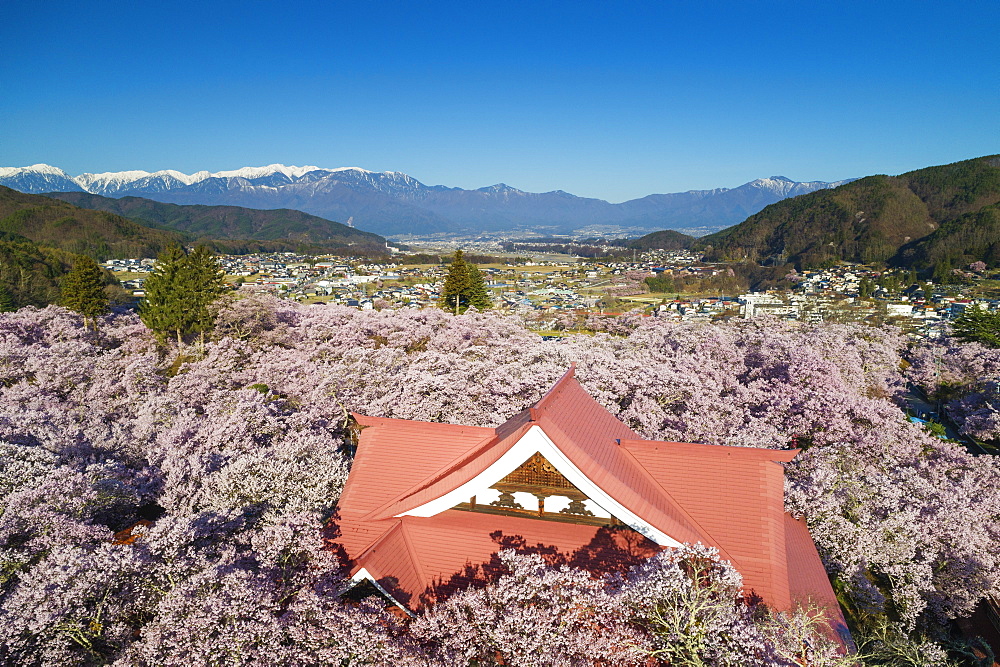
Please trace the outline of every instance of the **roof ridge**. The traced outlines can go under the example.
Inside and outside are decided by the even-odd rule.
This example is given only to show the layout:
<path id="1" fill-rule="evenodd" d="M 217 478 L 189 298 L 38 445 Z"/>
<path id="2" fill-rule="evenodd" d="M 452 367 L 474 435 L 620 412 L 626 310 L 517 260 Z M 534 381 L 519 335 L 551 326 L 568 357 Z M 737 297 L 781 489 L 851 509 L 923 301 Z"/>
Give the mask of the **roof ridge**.
<path id="1" fill-rule="evenodd" d="M 801 452 L 801 448 L 792 449 L 788 450 L 734 445 L 720 445 L 708 443 L 698 443 L 633 439 L 622 439 L 620 442 L 625 449 L 637 445 L 656 445 L 665 444 L 688 448 L 711 448 L 715 451 L 724 450 L 755 458 L 761 458 L 777 462 L 790 462 Z"/>
<path id="2" fill-rule="evenodd" d="M 563 384 L 575 379 L 576 362 L 572 362 L 567 370 L 531 408 L 534 410 L 543 410 L 550 397 L 554 397 L 562 388 Z"/>
<path id="3" fill-rule="evenodd" d="M 427 574 L 422 565 L 408 531 L 409 522 L 406 521 L 406 517 L 400 518 L 400 529 L 402 537 L 413 567 L 415 571 L 420 577 L 421 581 L 428 581 Z"/>
<path id="4" fill-rule="evenodd" d="M 711 534 L 704 530 L 677 501 L 658 484 L 655 480 L 627 449 L 620 447 L 616 442 L 611 445 L 617 447 L 628 455 L 628 459 L 633 468 L 637 468 L 643 478 L 653 483 L 657 489 L 663 491 L 670 504 L 680 512 L 683 519 L 691 524 L 685 527 L 693 530 L 697 535 L 711 538 Z M 547 418 L 544 425 L 540 424 L 544 432 L 548 428 L 552 428 L 561 435 L 561 440 L 572 443 L 570 439 L 554 420 Z M 593 482 L 614 500 L 647 522 L 650 520 L 634 509 L 629 508 L 627 504 L 618 498 L 606 487 Z M 560 446 L 553 441 L 556 447 L 572 461 L 572 457 Z M 574 445 L 574 449 L 591 458 L 589 454 L 582 448 Z M 644 499 L 651 504 L 650 499 Z M 664 530 L 658 526 L 657 530 Z M 615 481 L 619 481 L 615 475 Z"/>
<path id="5" fill-rule="evenodd" d="M 361 565 L 361 560 L 379 545 L 386 541 L 394 534 L 396 530 L 401 528 L 402 523 L 401 519 L 395 519 L 392 526 L 378 536 L 362 549 L 357 557 L 354 561 L 356 565 Z M 367 566 L 361 566 L 367 568 Z"/>

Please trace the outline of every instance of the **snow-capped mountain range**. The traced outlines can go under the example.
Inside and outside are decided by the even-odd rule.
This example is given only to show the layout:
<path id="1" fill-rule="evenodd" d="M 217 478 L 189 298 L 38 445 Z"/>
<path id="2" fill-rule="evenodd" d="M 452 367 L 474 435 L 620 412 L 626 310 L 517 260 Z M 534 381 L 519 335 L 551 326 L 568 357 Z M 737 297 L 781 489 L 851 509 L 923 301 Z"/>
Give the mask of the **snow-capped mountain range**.
<path id="1" fill-rule="evenodd" d="M 137 196 L 168 203 L 187 204 L 222 204 L 264 209 L 292 208 L 333 220 L 353 219 L 357 228 L 390 235 L 529 229 L 551 233 L 564 233 L 595 226 L 653 230 L 665 229 L 713 231 L 735 224 L 772 203 L 789 197 L 849 182 L 795 182 L 780 176 L 755 180 L 738 187 L 653 195 L 617 204 L 562 192 L 528 193 L 501 183 L 472 191 L 444 186 L 428 186 L 401 172 L 375 172 L 353 167 L 328 169 L 312 166 L 273 165 L 215 172 L 202 171 L 189 175 L 174 170 L 89 173 L 73 176 L 56 167 L 40 164 L 28 167 L 0 168 L 0 184 L 25 193 L 84 192 L 115 198 Z"/>

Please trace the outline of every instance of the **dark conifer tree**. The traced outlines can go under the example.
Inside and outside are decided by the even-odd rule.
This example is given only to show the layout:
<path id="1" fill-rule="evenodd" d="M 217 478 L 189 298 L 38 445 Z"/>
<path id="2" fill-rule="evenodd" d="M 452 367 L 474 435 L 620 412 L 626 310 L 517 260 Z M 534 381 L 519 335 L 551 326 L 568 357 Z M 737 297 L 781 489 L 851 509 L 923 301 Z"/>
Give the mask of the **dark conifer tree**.
<path id="1" fill-rule="evenodd" d="M 470 305 L 480 311 L 486 310 L 492 307 L 492 300 L 485 284 L 483 276 L 475 264 L 467 264 L 470 283 Z"/>
<path id="2" fill-rule="evenodd" d="M 186 256 L 183 249 L 177 245 L 170 245 L 158 257 L 154 268 L 144 282 L 144 297 L 139 306 L 139 313 L 143 323 L 157 335 L 162 343 L 169 336 L 175 336 L 179 346 L 182 342 L 183 335 L 190 325 L 190 304 L 186 303 L 185 292 Z"/>
<path id="3" fill-rule="evenodd" d="M 107 311 L 109 300 L 104 288 L 106 283 L 104 273 L 98 264 L 90 256 L 81 255 L 77 258 L 72 270 L 63 278 L 60 304 L 83 315 L 85 326 L 96 328 L 96 318 Z"/>
<path id="4" fill-rule="evenodd" d="M 174 245 L 167 248 L 158 258 L 155 268 L 145 282 L 145 297 L 140 306 L 140 318 L 163 341 L 168 335 L 176 338 L 178 345 L 182 344 L 185 336 L 198 333 L 203 342 L 204 333 L 214 324 L 213 302 L 221 295 L 224 288 L 224 273 L 214 256 L 205 246 L 200 246 L 188 255 L 178 246 Z"/>
<path id="5" fill-rule="evenodd" d="M 977 306 L 973 308 L 968 308 L 952 322 L 952 332 L 955 337 L 966 342 L 977 342 L 992 348 L 1000 348 L 1000 312 L 986 310 Z"/>
<path id="6" fill-rule="evenodd" d="M 186 257 L 186 274 L 185 279 L 189 285 L 190 293 L 189 297 L 192 314 L 190 332 L 198 334 L 203 349 L 205 332 L 214 325 L 215 313 L 212 306 L 225 289 L 225 273 L 211 251 L 205 245 L 200 245 Z"/>
<path id="7" fill-rule="evenodd" d="M 472 294 L 472 283 L 468 267 L 462 250 L 457 250 L 454 256 L 444 283 L 440 304 L 443 309 L 454 311 L 456 315 L 468 308 Z"/>
<path id="8" fill-rule="evenodd" d="M 476 266 L 465 261 L 463 251 L 459 250 L 455 253 L 446 277 L 440 301 L 441 308 L 452 311 L 456 314 L 464 312 L 471 306 L 481 311 L 492 307 L 492 300 L 486 286 L 482 275 Z"/>

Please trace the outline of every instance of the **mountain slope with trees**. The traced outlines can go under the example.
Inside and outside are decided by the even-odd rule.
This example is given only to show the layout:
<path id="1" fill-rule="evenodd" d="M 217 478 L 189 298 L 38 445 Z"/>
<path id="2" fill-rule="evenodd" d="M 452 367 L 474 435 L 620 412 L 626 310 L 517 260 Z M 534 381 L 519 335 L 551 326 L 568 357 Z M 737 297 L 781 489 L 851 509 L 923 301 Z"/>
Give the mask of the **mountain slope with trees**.
<path id="1" fill-rule="evenodd" d="M 136 221 L 185 233 L 199 239 L 288 240 L 330 246 L 348 247 L 356 245 L 376 249 L 385 249 L 385 239 L 378 235 L 356 229 L 340 223 L 292 209 L 261 210 L 235 206 L 184 205 L 164 203 L 140 197 L 126 197 L 115 199 L 82 192 L 64 192 L 45 195 L 81 207 L 111 212 Z"/>
<path id="2" fill-rule="evenodd" d="M 1000 266 L 1000 204 L 994 204 L 947 221 L 931 234 L 919 240 L 903 246 L 895 258 L 897 263 L 923 269 L 932 269 L 936 278 L 947 276 L 953 268 L 963 268 L 977 261 L 982 261 L 989 267 Z"/>
<path id="3" fill-rule="evenodd" d="M 646 235 L 629 242 L 627 248 L 642 250 L 651 250 L 655 249 L 664 250 L 679 250 L 689 248 L 698 240 L 695 237 L 672 230 L 663 230 Z"/>
<path id="4" fill-rule="evenodd" d="M 60 293 L 60 280 L 70 269 L 73 262 L 73 254 L 62 250 L 41 246 L 22 236 L 0 232 L 0 312 L 12 311 L 24 306 L 41 306 L 58 301 Z"/>
<path id="5" fill-rule="evenodd" d="M 154 257 L 171 242 L 177 242 L 181 237 L 178 233 L 148 228 L 119 215 L 103 211 L 91 210 L 42 196 L 25 194 L 0 186 L 0 232 L 16 235 L 37 244 L 89 256 L 98 261 L 113 258 L 140 257 Z"/>
<path id="6" fill-rule="evenodd" d="M 1000 156 L 988 156 L 947 165 L 930 167 L 896 176 L 874 175 L 828 190 L 821 190 L 773 204 L 735 226 L 704 238 L 700 241 L 712 259 L 748 259 L 754 261 L 792 262 L 805 268 L 843 260 L 863 263 L 880 262 L 929 270 L 949 257 L 958 262 L 991 261 L 995 266 L 1000 249 L 995 248 L 995 214 L 986 209 L 1000 202 Z"/>

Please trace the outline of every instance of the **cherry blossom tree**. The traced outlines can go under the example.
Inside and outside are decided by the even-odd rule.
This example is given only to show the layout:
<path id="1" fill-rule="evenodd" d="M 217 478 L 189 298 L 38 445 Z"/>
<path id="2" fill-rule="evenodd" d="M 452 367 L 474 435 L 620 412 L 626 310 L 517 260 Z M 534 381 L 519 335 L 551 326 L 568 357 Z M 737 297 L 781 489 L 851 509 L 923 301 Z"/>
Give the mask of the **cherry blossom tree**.
<path id="1" fill-rule="evenodd" d="M 617 598 L 604 591 L 604 584 L 584 571 L 568 567 L 551 567 L 537 554 L 520 555 L 510 550 L 502 550 L 498 557 L 508 573 L 484 587 L 467 589 L 434 606 L 415 620 L 411 628 L 415 637 L 429 646 L 431 655 L 442 665 L 521 665 L 528 667 L 591 665 L 637 665 L 645 654 L 642 635 L 629 625 Z"/>
<path id="2" fill-rule="evenodd" d="M 1000 440 L 1000 396 L 996 393 L 1000 381 L 1000 349 L 993 349 L 975 342 L 964 342 L 951 338 L 926 341 L 909 351 L 908 360 L 911 365 L 907 371 L 908 379 L 925 390 L 930 396 L 943 402 L 948 416 L 958 425 L 962 432 L 984 440 Z"/>

